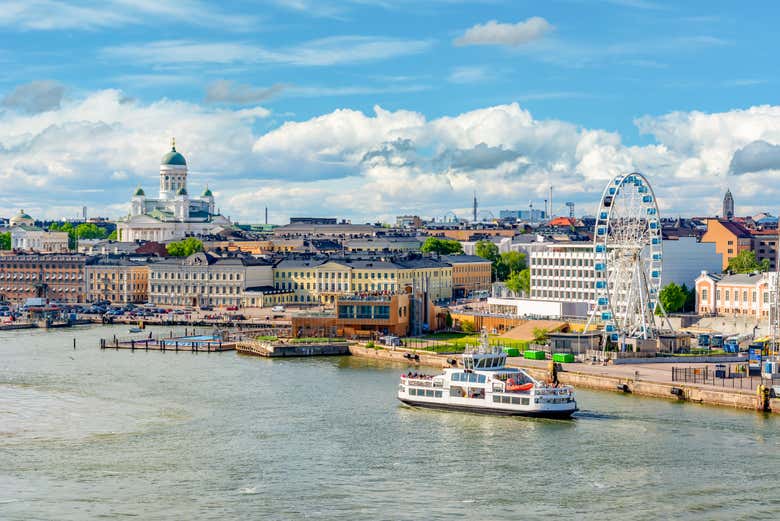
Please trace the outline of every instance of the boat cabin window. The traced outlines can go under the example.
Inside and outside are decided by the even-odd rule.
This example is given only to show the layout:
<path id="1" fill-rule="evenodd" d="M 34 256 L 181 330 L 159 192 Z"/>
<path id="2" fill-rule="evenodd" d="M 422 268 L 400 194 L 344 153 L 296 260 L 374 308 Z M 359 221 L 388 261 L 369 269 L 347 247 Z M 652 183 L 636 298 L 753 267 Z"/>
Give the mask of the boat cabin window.
<path id="1" fill-rule="evenodd" d="M 453 381 L 463 382 L 482 383 L 486 383 L 486 376 L 472 373 L 453 373 L 452 378 Z"/>
<path id="2" fill-rule="evenodd" d="M 474 368 L 473 364 L 474 362 L 472 358 L 470 358 L 464 357 L 463 361 L 465 369 L 472 369 Z"/>
<path id="3" fill-rule="evenodd" d="M 453 397 L 465 397 L 466 395 L 465 389 L 461 387 L 457 386 L 454 386 L 450 388 L 450 396 Z"/>

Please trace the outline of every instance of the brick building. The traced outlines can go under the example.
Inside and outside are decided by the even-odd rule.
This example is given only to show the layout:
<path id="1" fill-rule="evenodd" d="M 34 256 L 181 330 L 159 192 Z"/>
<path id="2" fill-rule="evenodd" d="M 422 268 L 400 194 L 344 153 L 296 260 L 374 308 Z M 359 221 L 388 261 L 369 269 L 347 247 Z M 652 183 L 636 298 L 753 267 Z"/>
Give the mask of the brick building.
<path id="1" fill-rule="evenodd" d="M 27 298 L 44 298 L 57 302 L 70 303 L 85 302 L 84 272 L 86 257 L 79 254 L 4 252 L 0 254 L 0 297 L 15 304 L 23 304 Z"/>

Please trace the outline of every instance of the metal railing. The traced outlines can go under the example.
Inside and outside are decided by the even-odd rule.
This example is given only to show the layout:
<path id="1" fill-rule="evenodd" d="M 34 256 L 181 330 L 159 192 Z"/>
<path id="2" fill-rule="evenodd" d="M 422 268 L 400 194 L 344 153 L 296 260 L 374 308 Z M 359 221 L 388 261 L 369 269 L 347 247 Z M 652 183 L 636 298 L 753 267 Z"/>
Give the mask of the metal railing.
<path id="1" fill-rule="evenodd" d="M 697 367 L 672 367 L 672 381 L 676 382 L 709 385 L 735 389 L 754 390 L 762 383 L 767 383 L 760 375 L 750 375 L 747 364 L 723 364 L 713 367 L 709 366 Z"/>

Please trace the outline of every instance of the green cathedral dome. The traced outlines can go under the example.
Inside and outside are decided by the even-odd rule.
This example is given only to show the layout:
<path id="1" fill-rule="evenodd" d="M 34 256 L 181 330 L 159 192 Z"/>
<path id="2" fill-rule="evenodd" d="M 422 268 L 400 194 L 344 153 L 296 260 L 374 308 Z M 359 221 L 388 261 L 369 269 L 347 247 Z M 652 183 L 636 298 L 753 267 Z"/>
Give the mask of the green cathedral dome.
<path id="1" fill-rule="evenodd" d="M 161 161 L 161 165 L 167 165 L 186 166 L 186 161 L 183 155 L 176 151 L 175 144 L 175 140 L 172 140 L 172 146 L 171 151 L 164 155 Z"/>

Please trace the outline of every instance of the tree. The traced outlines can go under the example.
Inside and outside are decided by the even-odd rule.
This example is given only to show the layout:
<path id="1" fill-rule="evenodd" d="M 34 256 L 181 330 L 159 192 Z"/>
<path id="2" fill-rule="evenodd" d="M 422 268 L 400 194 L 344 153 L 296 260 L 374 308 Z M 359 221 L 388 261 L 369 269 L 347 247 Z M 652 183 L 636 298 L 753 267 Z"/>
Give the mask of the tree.
<path id="1" fill-rule="evenodd" d="M 734 273 L 741 273 L 764 272 L 769 270 L 769 259 L 764 259 L 760 262 L 757 261 L 754 251 L 748 250 L 743 250 L 736 255 L 736 256 L 729 260 L 727 271 Z"/>
<path id="2" fill-rule="evenodd" d="M 508 289 L 515 294 L 518 295 L 520 294 L 522 290 L 520 276 L 520 272 L 512 272 L 509 277 L 505 280 L 505 284 Z"/>
<path id="3" fill-rule="evenodd" d="M 526 295 L 530 295 L 530 268 L 526 268 L 521 270 L 519 274 L 520 284 L 522 290 Z"/>
<path id="4" fill-rule="evenodd" d="M 117 239 L 117 230 L 115 229 L 105 238 L 109 240 L 116 241 Z"/>
<path id="5" fill-rule="evenodd" d="M 499 250 L 497 246 L 490 241 L 481 240 L 476 243 L 475 248 L 475 254 L 478 256 L 491 261 L 491 262 L 495 262 L 499 257 Z"/>
<path id="6" fill-rule="evenodd" d="M 10 250 L 11 248 L 11 236 L 10 232 L 6 232 L 4 233 L 0 233 L 0 250 Z"/>
<path id="7" fill-rule="evenodd" d="M 664 310 L 668 313 L 675 313 L 683 310 L 685 303 L 688 298 L 688 292 L 673 282 L 671 282 L 659 291 L 659 298 Z M 661 314 L 661 309 L 660 307 L 656 309 L 656 314 Z"/>
<path id="8" fill-rule="evenodd" d="M 434 253 L 442 255 L 455 254 L 462 253 L 462 246 L 458 241 L 433 237 L 428 237 L 423 244 L 420 249 L 424 253 Z"/>
<path id="9" fill-rule="evenodd" d="M 187 257 L 195 253 L 203 250 L 203 245 L 201 241 L 193 237 L 189 237 L 180 241 L 169 243 L 166 247 L 168 254 L 174 257 Z"/>
<path id="10" fill-rule="evenodd" d="M 515 251 L 511 251 L 509 252 L 503 253 L 494 261 L 495 277 L 496 280 L 503 281 L 507 280 L 512 273 L 522 271 L 526 266 L 526 255 L 523 253 Z"/>
<path id="11" fill-rule="evenodd" d="M 469 320 L 462 320 L 460 323 L 460 327 L 462 332 L 469 333 L 474 333 L 476 330 L 474 322 Z"/>
<path id="12" fill-rule="evenodd" d="M 543 328 L 533 328 L 533 343 L 538 344 L 545 344 L 548 339 L 548 330 Z"/>

